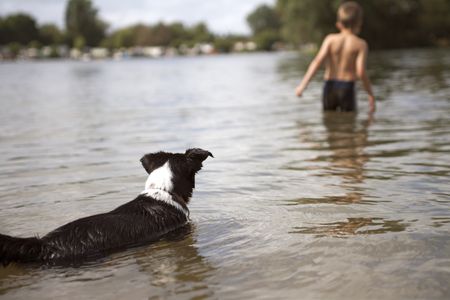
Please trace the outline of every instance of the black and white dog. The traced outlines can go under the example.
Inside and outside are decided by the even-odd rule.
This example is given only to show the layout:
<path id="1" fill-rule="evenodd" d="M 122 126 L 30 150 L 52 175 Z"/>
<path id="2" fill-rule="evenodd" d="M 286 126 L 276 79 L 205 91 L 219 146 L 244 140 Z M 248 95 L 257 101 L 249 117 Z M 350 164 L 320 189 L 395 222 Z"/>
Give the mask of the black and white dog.
<path id="1" fill-rule="evenodd" d="M 195 186 L 195 175 L 202 167 L 202 162 L 209 156 L 213 157 L 211 152 L 196 148 L 186 150 L 185 154 L 160 152 L 142 156 L 141 163 L 149 175 L 145 185 L 144 191 L 133 200 L 107 213 L 95 215 L 73 221 L 54 230 L 43 237 L 18 238 L 0 234 L 0 263 L 6 265 L 12 262 L 67 263 L 99 257 L 118 250 L 147 243 L 158 240 L 166 234 L 186 224 L 189 219 L 189 211 L 187 206 Z"/>

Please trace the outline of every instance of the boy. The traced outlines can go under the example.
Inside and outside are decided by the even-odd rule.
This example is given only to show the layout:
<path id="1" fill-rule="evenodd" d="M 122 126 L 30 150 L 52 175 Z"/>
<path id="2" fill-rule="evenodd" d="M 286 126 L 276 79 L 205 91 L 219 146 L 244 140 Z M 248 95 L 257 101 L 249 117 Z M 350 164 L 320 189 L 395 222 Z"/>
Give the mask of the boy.
<path id="1" fill-rule="evenodd" d="M 340 32 L 336 34 L 329 34 L 324 40 L 319 52 L 311 63 L 302 81 L 296 89 L 296 95 L 300 97 L 311 79 L 324 61 L 326 61 L 326 68 L 324 77 L 325 81 L 323 93 L 323 110 L 356 111 L 356 106 L 354 84 L 355 80 L 361 79 L 364 87 L 369 96 L 370 113 L 375 111 L 375 100 L 372 91 L 370 81 L 366 73 L 366 62 L 368 50 L 367 43 L 356 35 L 361 31 L 363 9 L 355 2 L 350 1 L 342 4 L 338 9 L 336 25 Z"/>

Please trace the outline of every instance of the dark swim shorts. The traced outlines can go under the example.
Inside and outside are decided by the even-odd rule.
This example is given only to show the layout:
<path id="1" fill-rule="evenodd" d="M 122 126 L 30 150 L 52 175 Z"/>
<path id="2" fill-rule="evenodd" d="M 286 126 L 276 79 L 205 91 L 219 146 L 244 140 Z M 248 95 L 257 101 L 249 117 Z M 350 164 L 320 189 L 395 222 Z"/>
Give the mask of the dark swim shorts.
<path id="1" fill-rule="evenodd" d="M 323 110 L 342 111 L 356 111 L 355 88 L 355 81 L 326 80 L 323 91 Z"/>

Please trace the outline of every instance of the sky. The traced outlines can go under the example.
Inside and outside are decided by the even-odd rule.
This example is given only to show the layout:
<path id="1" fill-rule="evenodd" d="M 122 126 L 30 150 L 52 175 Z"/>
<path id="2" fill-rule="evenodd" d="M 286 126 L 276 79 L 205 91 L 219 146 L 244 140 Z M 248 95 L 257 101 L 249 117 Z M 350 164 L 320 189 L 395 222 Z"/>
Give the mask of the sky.
<path id="1" fill-rule="evenodd" d="M 209 29 L 217 34 L 235 33 L 248 34 L 250 30 L 246 22 L 246 16 L 258 6 L 262 4 L 274 5 L 275 0 L 157 0 L 91 0 L 96 8 L 99 10 L 99 16 L 110 24 L 110 28 L 114 29 L 139 22 L 150 24 L 160 21 L 169 22 L 180 21 L 187 25 L 191 25 L 203 21 L 207 24 Z M 11 13 L 20 12 L 24 12 L 33 16 L 39 24 L 51 22 L 56 24 L 63 29 L 64 25 L 64 13 L 67 0 L 0 0 L 0 15 L 4 16 Z"/>

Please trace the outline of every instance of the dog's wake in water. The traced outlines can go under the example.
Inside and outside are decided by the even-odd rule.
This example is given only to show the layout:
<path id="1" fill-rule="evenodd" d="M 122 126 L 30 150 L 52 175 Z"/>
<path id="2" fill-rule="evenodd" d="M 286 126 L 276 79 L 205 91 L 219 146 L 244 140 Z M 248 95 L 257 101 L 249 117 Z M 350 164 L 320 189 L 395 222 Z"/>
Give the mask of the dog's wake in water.
<path id="1" fill-rule="evenodd" d="M 112 252 L 134 246 L 142 245 L 159 239 L 168 233 L 185 225 L 189 220 L 189 211 L 187 207 L 195 187 L 195 175 L 202 167 L 202 162 L 209 156 L 214 157 L 210 152 L 197 148 L 186 150 L 185 154 L 160 152 L 144 155 L 140 161 L 149 175 L 145 185 L 144 191 L 133 200 L 107 213 L 99 214 L 79 219 L 62 226 L 52 231 L 43 237 L 18 238 L 0 234 L 0 263 L 7 265 L 11 262 L 27 263 L 31 262 L 56 264 L 61 263 L 69 263 L 104 256 Z"/>

